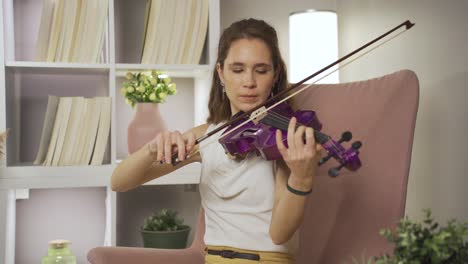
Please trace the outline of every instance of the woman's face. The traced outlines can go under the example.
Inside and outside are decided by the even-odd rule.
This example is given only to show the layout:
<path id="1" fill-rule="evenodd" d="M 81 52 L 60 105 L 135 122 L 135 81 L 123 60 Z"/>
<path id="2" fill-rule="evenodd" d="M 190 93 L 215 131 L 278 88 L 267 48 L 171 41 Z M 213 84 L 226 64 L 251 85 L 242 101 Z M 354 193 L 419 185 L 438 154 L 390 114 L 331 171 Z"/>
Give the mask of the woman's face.
<path id="1" fill-rule="evenodd" d="M 225 86 L 226 94 L 230 101 L 231 111 L 233 115 L 239 111 L 248 111 L 265 102 L 269 96 L 275 80 L 275 74 L 270 51 L 267 45 L 261 39 L 242 39 L 232 42 L 222 69 L 218 63 L 217 68 L 218 75 Z"/>

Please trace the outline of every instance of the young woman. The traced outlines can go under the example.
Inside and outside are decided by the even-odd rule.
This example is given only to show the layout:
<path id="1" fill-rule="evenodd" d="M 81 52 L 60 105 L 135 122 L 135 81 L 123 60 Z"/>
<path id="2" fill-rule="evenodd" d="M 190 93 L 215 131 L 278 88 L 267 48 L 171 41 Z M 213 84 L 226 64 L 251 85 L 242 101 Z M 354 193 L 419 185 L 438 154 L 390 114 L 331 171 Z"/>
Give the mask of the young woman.
<path id="1" fill-rule="evenodd" d="M 202 174 L 199 188 L 206 221 L 205 242 L 207 246 L 206 263 L 279 263 L 293 263 L 293 254 L 296 240 L 294 234 L 302 222 L 307 195 L 312 189 L 321 147 L 315 143 L 312 129 L 299 126 L 296 130 L 296 120 L 291 118 L 287 134 L 287 147 L 282 143 L 280 130 L 276 134 L 277 146 L 284 159 L 274 162 L 265 160 L 254 155 L 248 155 L 244 160 L 233 160 L 226 155 L 221 145 L 217 142 L 210 144 L 204 142 L 194 146 L 195 139 L 200 137 L 229 120 L 231 116 L 240 111 L 247 111 L 263 103 L 271 96 L 286 88 L 287 82 L 286 68 L 279 51 L 276 31 L 264 21 L 248 19 L 234 23 L 223 32 L 219 42 L 217 64 L 214 72 L 209 102 L 209 116 L 206 124 L 194 128 L 184 133 L 167 131 L 159 134 L 149 143 L 123 161 L 115 170 L 112 177 L 112 189 L 116 191 L 125 191 L 136 187 L 146 182 L 164 175 L 192 162 L 202 162 Z M 176 148 L 180 162 L 174 166 L 169 163 Z M 212 137 L 218 138 L 222 131 Z M 190 156 L 186 159 L 188 153 L 197 153 Z"/>

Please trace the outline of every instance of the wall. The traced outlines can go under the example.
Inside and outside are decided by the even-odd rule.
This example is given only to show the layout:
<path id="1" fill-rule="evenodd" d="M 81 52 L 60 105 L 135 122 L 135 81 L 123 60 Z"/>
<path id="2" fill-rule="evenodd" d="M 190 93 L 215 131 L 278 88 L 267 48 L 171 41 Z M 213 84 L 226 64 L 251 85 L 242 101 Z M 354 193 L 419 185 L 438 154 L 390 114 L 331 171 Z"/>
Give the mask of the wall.
<path id="1" fill-rule="evenodd" d="M 87 263 L 86 258 L 86 253 L 93 247 L 97 245 L 102 245 L 104 241 L 105 223 L 105 200 L 106 192 L 105 188 L 72 188 L 68 189 L 34 189 L 29 191 L 29 199 L 16 201 L 16 242 L 15 263 L 40 263 L 42 257 L 47 255 L 48 242 L 57 239 L 67 239 L 73 243 L 69 246 L 77 258 L 77 263 Z"/>
<path id="2" fill-rule="evenodd" d="M 464 12 L 468 9 L 468 1 L 460 0 L 444 1 L 430 0 L 394 1 L 374 0 L 298 1 L 240 0 L 235 1 L 221 0 L 221 25 L 223 29 L 238 19 L 252 17 L 264 19 L 277 29 L 283 58 L 288 64 L 288 14 L 295 11 L 307 9 L 325 9 L 336 10 L 338 14 L 340 57 L 407 19 L 411 19 L 417 25 L 409 31 L 340 71 L 341 82 L 353 81 L 372 78 L 406 68 L 415 71 L 420 81 L 420 103 L 416 128 L 409 182 L 406 211 L 408 215 L 417 219 L 422 217 L 421 209 L 430 207 L 438 220 L 453 218 L 468 219 L 468 205 L 466 201 L 465 189 L 468 184 L 468 178 L 465 172 L 468 170 L 468 141 L 463 138 L 468 131 L 466 119 L 468 108 L 463 102 L 468 96 L 468 52 L 464 51 L 468 45 L 468 33 L 465 29 L 468 22 Z"/>
<path id="3" fill-rule="evenodd" d="M 468 1 L 460 0 L 445 1 L 429 0 L 396 1 L 370 0 L 355 0 L 351 1 L 337 0 L 337 9 L 339 19 L 340 55 L 343 55 L 380 34 L 408 19 L 416 24 L 413 28 L 351 66 L 341 71 L 341 82 L 371 78 L 405 68 L 413 70 L 418 76 L 420 83 L 420 102 L 417 120 L 410 173 L 406 210 L 408 215 L 417 218 L 423 217 L 421 208 L 431 208 L 437 219 L 444 220 L 452 218 L 468 219 L 468 205 L 466 201 L 466 188 L 468 184 L 468 141 L 464 138 L 468 131 L 467 117 L 468 107 L 464 102 L 468 97 L 468 54 L 466 50 L 468 43 L 468 34 L 466 27 L 468 20 L 465 13 L 468 8 Z"/>

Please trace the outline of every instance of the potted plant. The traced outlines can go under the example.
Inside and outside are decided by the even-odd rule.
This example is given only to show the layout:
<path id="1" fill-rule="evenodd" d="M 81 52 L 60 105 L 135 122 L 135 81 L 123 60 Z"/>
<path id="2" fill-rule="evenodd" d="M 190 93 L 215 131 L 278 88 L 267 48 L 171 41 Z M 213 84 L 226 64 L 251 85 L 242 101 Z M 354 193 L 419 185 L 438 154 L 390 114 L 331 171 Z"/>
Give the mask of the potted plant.
<path id="1" fill-rule="evenodd" d="M 126 81 L 123 82 L 123 86 L 120 91 L 125 98 L 126 103 L 136 110 L 134 115 L 128 126 L 127 140 L 129 153 L 133 153 L 139 149 L 149 141 L 158 133 L 167 129 L 165 122 L 160 112 L 158 104 L 166 102 L 167 96 L 177 94 L 176 85 L 169 76 L 158 71 L 153 70 L 144 72 L 128 72 L 126 75 Z"/>
<path id="2" fill-rule="evenodd" d="M 175 210 L 162 209 L 145 218 L 144 224 L 141 228 L 141 233 L 143 241 L 144 247 L 151 248 L 182 249 L 186 247 L 187 239 L 191 229 L 189 225 L 184 225 L 184 220 L 178 216 L 178 214 Z"/>
<path id="3" fill-rule="evenodd" d="M 422 222 L 411 221 L 407 217 L 399 221 L 395 230 L 385 229 L 380 230 L 380 234 L 395 246 L 392 256 L 386 254 L 382 256 L 375 257 L 374 260 L 362 258 L 361 263 L 369 264 L 373 263 L 378 264 L 464 264 L 468 263 L 468 222 L 460 223 L 453 219 L 448 221 L 447 225 L 442 226 L 434 220 L 429 209 L 425 209 L 425 217 Z M 352 263 L 359 263 L 354 257 Z"/>

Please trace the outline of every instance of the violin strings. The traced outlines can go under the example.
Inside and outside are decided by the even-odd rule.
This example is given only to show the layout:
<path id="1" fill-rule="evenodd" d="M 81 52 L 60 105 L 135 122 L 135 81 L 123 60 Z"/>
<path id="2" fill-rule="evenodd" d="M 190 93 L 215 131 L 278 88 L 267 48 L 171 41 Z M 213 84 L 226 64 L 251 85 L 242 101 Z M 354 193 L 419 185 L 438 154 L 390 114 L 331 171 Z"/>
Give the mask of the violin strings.
<path id="1" fill-rule="evenodd" d="M 408 30 L 405 30 L 398 33 L 394 36 L 371 48 L 363 53 L 359 55 L 342 65 L 338 67 L 322 77 L 311 83 L 303 87 L 297 91 L 280 100 L 276 103 L 269 107 L 255 114 L 249 118 L 225 133 L 221 135 L 218 139 L 213 139 L 209 141 L 204 145 L 205 147 L 213 143 L 218 140 L 223 138 L 227 136 L 236 130 L 249 122 L 253 119 L 261 115 L 285 101 L 300 93 L 306 89 L 310 88 L 313 85 L 335 72 L 347 66 L 352 62 L 366 55 L 377 48 L 380 47 Z M 189 155 L 187 155 L 187 159 L 188 158 L 196 154 L 200 151 L 202 147 L 200 145 L 199 148 Z"/>
<path id="2" fill-rule="evenodd" d="M 285 117 L 280 115 L 273 110 L 269 112 L 273 115 L 272 119 L 275 121 L 279 121 L 282 127 L 281 128 L 281 129 L 286 130 L 288 129 L 289 120 Z M 320 141 L 323 141 L 319 143 L 323 145 L 326 141 L 330 140 L 330 137 L 322 132 L 318 130 L 313 129 Z M 337 152 L 338 152 L 341 150 L 337 148 L 335 144 L 329 144 L 333 147 L 331 148 Z M 296 124 L 296 129 L 300 126 L 304 124 Z M 268 116 L 268 113 L 267 115 L 265 118 L 269 117 Z"/>
<path id="3" fill-rule="evenodd" d="M 273 120 L 278 121 L 281 123 L 282 127 L 283 130 L 287 130 L 289 126 L 289 119 L 277 113 L 273 110 L 271 112 L 272 118 Z M 326 141 L 330 139 L 330 137 L 319 130 L 313 129 L 317 134 L 317 137 L 319 137 L 321 141 Z M 297 123 L 296 125 L 296 129 L 300 126 L 306 126 L 300 123 Z"/>

